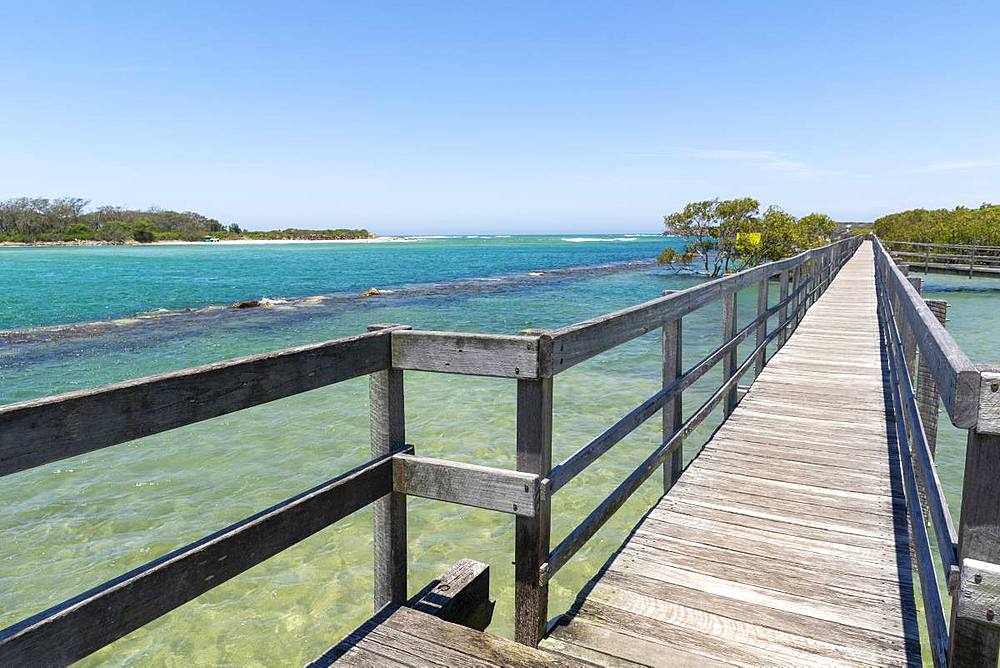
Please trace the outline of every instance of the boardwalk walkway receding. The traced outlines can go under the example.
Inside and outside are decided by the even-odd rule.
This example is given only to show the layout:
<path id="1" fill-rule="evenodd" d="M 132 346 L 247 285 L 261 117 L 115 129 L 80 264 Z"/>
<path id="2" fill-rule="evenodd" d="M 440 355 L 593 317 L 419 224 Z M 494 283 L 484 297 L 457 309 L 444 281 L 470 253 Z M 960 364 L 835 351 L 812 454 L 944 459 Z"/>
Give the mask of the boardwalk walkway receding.
<path id="1" fill-rule="evenodd" d="M 904 500 L 876 308 L 872 249 L 866 243 L 846 265 L 785 346 L 774 356 L 738 407 L 672 489 L 638 525 L 632 535 L 542 646 L 601 663 L 635 662 L 646 665 L 836 665 L 847 664 L 892 665 L 919 664 L 920 652 Z"/>
<path id="2" fill-rule="evenodd" d="M 0 665 L 65 665 L 78 661 L 362 509 L 373 506 L 373 617 L 313 661 L 313 665 L 402 666 L 694 666 L 917 665 L 927 656 L 935 666 L 996 668 L 1000 642 L 1000 369 L 973 364 L 878 237 L 850 237 L 578 323 L 508 335 L 413 330 L 403 325 L 373 325 L 363 334 L 0 407 L 0 475 L 6 484 L 27 484 L 20 472 L 354 378 L 368 376 L 371 459 L 358 466 L 0 631 Z M 516 471 L 424 457 L 421 444 L 407 441 L 403 375 L 411 371 L 495 377 L 516 383 Z M 465 558 L 411 598 L 408 543 L 407 498 L 412 495 L 514 516 L 514 640 L 484 633 L 493 616 L 488 564 Z M 553 384 L 558 373 L 657 330 L 662 337 L 662 388 L 559 463 L 552 460 Z M 549 582 L 649 478 L 661 475 L 665 493 L 567 611 L 550 623 Z M 662 440 L 567 536 L 553 546 L 550 516 L 562 512 L 560 491 L 629 434 L 655 417 L 662 420 Z M 939 409 L 955 427 L 967 431 L 961 513 L 956 527 L 933 460 Z M 685 370 L 684 323 L 689 315 L 721 301 L 720 345 Z M 707 445 L 683 468 L 683 443 L 713 411 L 725 419 Z M 721 366 L 721 383 L 699 407 L 687 389 Z M 756 313 L 748 322 L 738 306 L 756 291 Z M 739 383 L 755 379 L 738 403 Z"/>

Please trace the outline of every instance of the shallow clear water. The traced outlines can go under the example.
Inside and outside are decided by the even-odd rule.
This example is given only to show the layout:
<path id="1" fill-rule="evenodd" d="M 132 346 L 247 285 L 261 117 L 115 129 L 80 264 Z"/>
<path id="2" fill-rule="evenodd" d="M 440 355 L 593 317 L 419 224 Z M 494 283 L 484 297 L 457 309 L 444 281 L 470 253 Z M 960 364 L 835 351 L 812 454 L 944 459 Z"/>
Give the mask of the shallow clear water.
<path id="1" fill-rule="evenodd" d="M 568 242 L 554 238 L 451 240 L 363 246 L 271 247 L 196 249 L 204 290 L 187 285 L 176 255 L 155 256 L 160 249 L 16 249 L 17 271 L 0 250 L 0 271 L 17 306 L 0 305 L 0 320 L 15 328 L 117 317 L 117 323 L 0 334 L 0 404 L 362 331 L 369 322 L 401 322 L 418 328 L 507 332 L 566 324 L 655 297 L 699 280 L 646 265 L 528 276 L 528 271 L 650 259 L 671 240 L 658 238 L 627 242 Z M 1 479 L 0 490 L 0 625 L 7 625 L 338 474 L 368 457 L 367 381 L 358 379 Z M 371 612 L 371 513 L 361 511 L 92 656 L 93 664 L 264 665 L 299 663 L 316 656 Z M 514 468 L 514 381 L 406 372 L 407 435 L 419 454 Z M 659 338 L 653 333 L 560 374 L 555 381 L 554 460 L 565 458 L 659 388 Z M 409 576 L 411 593 L 463 556 L 488 562 L 498 603 L 492 631 L 510 634 L 513 580 L 513 519 L 509 516 L 423 500 L 409 501 Z M 561 491 L 553 500 L 553 545 L 571 530 L 658 442 L 657 420 L 651 420 Z M 931 276 L 927 291 L 952 303 L 949 327 L 974 360 L 1000 362 L 1000 352 L 984 342 L 999 329 L 1000 280 Z M 552 581 L 550 615 L 565 609 L 660 491 L 655 476 Z M 686 362 L 690 365 L 718 344 L 718 306 L 685 318 Z M 957 431 L 945 428 L 939 448 L 942 476 L 954 512 L 958 509 L 964 442 Z M 203 307 L 262 296 L 296 297 L 319 294 L 340 296 L 243 311 Z M 689 409 L 701 403 L 719 379 L 711 373 L 684 396 Z M 358 300 L 355 293 L 371 285 L 397 289 L 392 295 Z M 756 296 L 748 292 L 740 298 L 742 322 L 749 320 Z M 197 310 L 146 318 L 130 317 L 160 308 Z M 713 418 L 690 441 L 699 444 L 718 423 Z M 127 272 L 135 252 L 152 253 Z M 426 243 L 436 259 L 417 262 Z M 244 262 L 243 282 L 229 273 Z M 113 304 L 98 305 L 102 294 L 115 295 Z M 218 252 L 214 263 L 199 254 Z M 31 273 L 44 264 L 46 277 Z M 424 267 L 411 277 L 406 267 Z"/>

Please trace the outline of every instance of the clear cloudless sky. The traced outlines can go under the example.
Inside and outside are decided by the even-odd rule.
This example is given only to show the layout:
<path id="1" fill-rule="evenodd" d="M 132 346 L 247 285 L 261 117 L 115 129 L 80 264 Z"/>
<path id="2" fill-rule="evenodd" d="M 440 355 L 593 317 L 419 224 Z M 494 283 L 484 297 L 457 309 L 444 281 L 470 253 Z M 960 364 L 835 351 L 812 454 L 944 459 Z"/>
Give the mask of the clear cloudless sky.
<path id="1" fill-rule="evenodd" d="M 75 195 L 98 203 L 193 210 L 250 228 L 365 226 L 379 233 L 661 231 L 663 215 L 697 199 L 750 195 L 799 215 L 820 210 L 840 220 L 867 220 L 901 208 L 970 206 L 1000 198 L 1000 2 L 792 2 L 272 2 L 1 2 L 0 7 L 0 197 Z"/>

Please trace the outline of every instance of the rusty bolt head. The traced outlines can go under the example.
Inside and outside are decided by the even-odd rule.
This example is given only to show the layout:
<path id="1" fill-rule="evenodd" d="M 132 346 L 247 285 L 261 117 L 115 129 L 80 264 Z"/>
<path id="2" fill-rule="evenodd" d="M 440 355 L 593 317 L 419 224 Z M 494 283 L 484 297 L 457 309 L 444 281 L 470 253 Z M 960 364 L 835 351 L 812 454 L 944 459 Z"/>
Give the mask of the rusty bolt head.
<path id="1" fill-rule="evenodd" d="M 974 578 L 976 584 L 981 584 L 982 580 L 982 575 L 977 573 L 974 577 Z"/>
<path id="2" fill-rule="evenodd" d="M 995 393 L 1000 391 L 1000 382 L 993 382 L 995 383 L 991 383 L 991 391 Z"/>
<path id="3" fill-rule="evenodd" d="M 993 621 L 995 615 L 994 614 L 994 610 L 990 608 L 986 610 L 986 619 L 989 621 Z"/>
<path id="4" fill-rule="evenodd" d="M 516 512 L 518 508 L 517 504 L 512 504 L 514 512 L 515 510 Z"/>

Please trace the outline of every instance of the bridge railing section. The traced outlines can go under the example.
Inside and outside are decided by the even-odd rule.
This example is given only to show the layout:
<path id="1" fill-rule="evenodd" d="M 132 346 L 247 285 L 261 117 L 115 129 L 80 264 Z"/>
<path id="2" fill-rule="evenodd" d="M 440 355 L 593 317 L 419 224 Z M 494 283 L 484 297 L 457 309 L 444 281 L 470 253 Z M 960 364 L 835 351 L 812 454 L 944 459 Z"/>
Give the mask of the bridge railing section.
<path id="1" fill-rule="evenodd" d="M 876 280 L 880 315 L 890 371 L 891 387 L 905 494 L 934 665 L 996 666 L 1000 641 L 1000 621 L 993 612 L 1000 613 L 1000 512 L 1000 373 L 973 364 L 918 292 L 919 281 L 909 278 L 879 239 L 875 238 Z M 932 445 L 936 440 L 936 413 L 942 405 L 953 425 L 968 431 L 961 514 L 957 532 L 937 472 Z M 926 529 L 928 520 L 932 528 L 943 579 L 952 598 L 950 621 L 941 598 L 930 538 Z"/>
<path id="2" fill-rule="evenodd" d="M 885 241 L 884 245 L 896 256 L 902 259 L 916 270 L 921 270 L 925 273 L 932 271 L 946 271 L 952 273 L 967 273 L 970 278 L 977 273 L 1000 274 L 1000 247 L 902 241 Z"/>
<path id="3" fill-rule="evenodd" d="M 780 346 L 861 243 L 860 236 L 720 278 L 621 311 L 556 330 L 508 335 L 419 331 L 398 324 L 372 325 L 365 334 L 0 407 L 0 477 L 359 377 L 369 377 L 371 458 L 362 465 L 0 631 L 0 665 L 65 665 L 86 656 L 361 509 L 374 505 L 374 608 L 400 604 L 407 599 L 407 496 L 426 497 L 515 515 L 515 638 L 535 646 L 546 630 L 549 579 L 657 468 L 663 468 L 665 490 L 682 474 L 682 440 L 720 404 L 726 417 L 736 403 L 739 380 L 752 368 L 759 372 L 766 362 L 768 345 Z M 517 471 L 418 457 L 405 436 L 404 372 L 409 370 L 507 378 L 517 383 Z M 552 466 L 552 376 L 605 351 L 652 331 L 663 333 L 663 388 L 566 460 Z M 550 551 L 551 496 L 638 426 L 658 413 L 663 417 L 663 440 L 647 459 L 554 550 Z M 721 345 L 690 369 L 682 369 L 682 318 L 718 300 L 723 304 Z M 724 381 L 709 399 L 685 419 L 682 403 L 683 391 L 721 361 Z M 737 292 L 752 285 L 757 287 L 756 318 L 742 327 L 736 320 Z M 745 360 L 738 359 L 738 345 L 754 336 L 755 348 Z M 778 278 L 778 303 L 769 304 L 769 282 Z"/>

